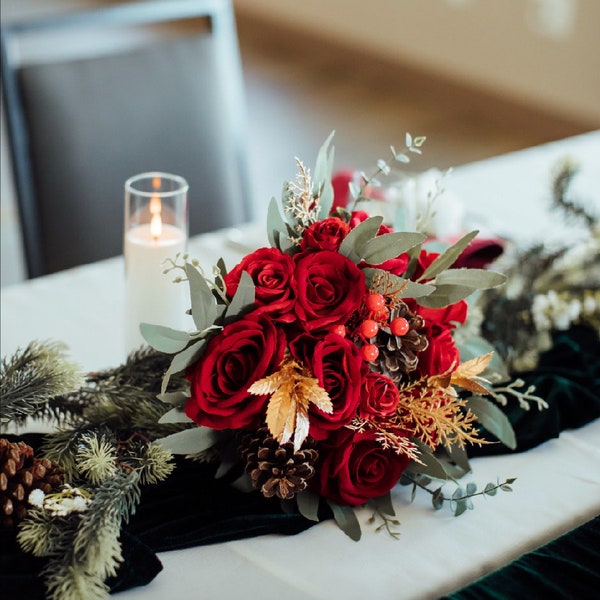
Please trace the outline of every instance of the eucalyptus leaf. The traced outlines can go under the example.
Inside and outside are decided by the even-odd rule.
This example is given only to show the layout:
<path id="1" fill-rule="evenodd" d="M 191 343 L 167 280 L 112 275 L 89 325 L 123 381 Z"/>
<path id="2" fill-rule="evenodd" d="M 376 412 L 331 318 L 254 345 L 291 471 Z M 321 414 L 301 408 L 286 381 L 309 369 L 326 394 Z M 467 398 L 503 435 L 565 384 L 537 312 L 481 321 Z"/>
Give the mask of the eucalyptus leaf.
<path id="1" fill-rule="evenodd" d="M 347 234 L 339 248 L 339 252 L 357 264 L 363 257 L 363 253 L 367 243 L 375 237 L 383 221 L 383 217 L 378 216 L 368 218 L 353 229 Z"/>
<path id="2" fill-rule="evenodd" d="M 467 399 L 467 406 L 471 410 L 478 420 L 485 428 L 488 431 L 496 437 L 505 445 L 509 448 L 514 450 L 517 445 L 516 437 L 513 427 L 505 414 L 498 406 L 481 396 L 472 396 Z"/>
<path id="3" fill-rule="evenodd" d="M 453 264 L 464 250 L 477 235 L 480 231 L 476 230 L 469 233 L 464 236 L 433 261 L 421 276 L 418 281 L 434 278 Z"/>
<path id="4" fill-rule="evenodd" d="M 336 131 L 332 131 L 320 148 L 318 152 L 313 173 L 313 178 L 316 184 L 320 186 L 325 181 L 331 179 L 332 156 L 334 151 L 333 147 L 329 147 Z"/>
<path id="5" fill-rule="evenodd" d="M 189 398 L 189 394 L 185 392 L 181 391 L 176 391 L 174 392 L 167 392 L 159 394 L 155 397 L 161 401 L 165 403 L 170 404 L 177 406 L 182 406 Z"/>
<path id="6" fill-rule="evenodd" d="M 192 423 L 193 421 L 179 408 L 177 407 L 170 410 L 166 413 L 157 421 L 161 424 L 180 423 Z"/>
<path id="7" fill-rule="evenodd" d="M 244 312 L 253 307 L 255 299 L 255 286 L 251 276 L 245 271 L 243 271 L 235 294 L 225 314 L 226 320 L 231 320 L 239 316 Z"/>
<path id="8" fill-rule="evenodd" d="M 220 440 L 221 434 L 215 430 L 205 427 L 198 426 L 193 428 L 184 430 L 156 440 L 157 443 L 170 450 L 175 454 L 193 454 L 204 451 L 213 446 Z"/>
<path id="9" fill-rule="evenodd" d="M 220 275 L 224 278 L 226 276 L 227 272 L 227 268 L 224 260 L 221 256 L 217 261 L 216 266 L 219 271 Z"/>
<path id="10" fill-rule="evenodd" d="M 344 533 L 354 541 L 359 541 L 361 537 L 361 530 L 360 525 L 352 507 L 348 506 L 342 506 L 330 500 L 326 500 L 332 510 L 334 518 L 337 524 Z"/>
<path id="11" fill-rule="evenodd" d="M 476 493 L 477 489 L 477 487 L 476 483 L 472 482 L 468 482 L 466 487 L 466 491 L 468 495 L 472 495 Z"/>
<path id="12" fill-rule="evenodd" d="M 469 463 L 467 451 L 466 451 L 465 447 L 460 447 L 459 444 L 454 444 L 449 447 L 444 447 L 445 450 L 450 458 L 455 464 L 459 469 L 459 474 L 456 476 L 460 477 L 465 474 L 471 471 L 470 463 Z"/>
<path id="13" fill-rule="evenodd" d="M 280 237 L 285 230 L 285 224 L 283 220 L 275 197 L 272 197 L 268 207 L 267 216 L 267 235 L 271 247 L 280 249 Z"/>
<path id="14" fill-rule="evenodd" d="M 170 376 L 176 373 L 183 371 L 199 357 L 207 341 L 205 338 L 196 342 L 178 354 L 174 356 L 163 378 L 161 389 L 161 393 L 165 393 L 167 388 Z"/>
<path id="15" fill-rule="evenodd" d="M 389 491 L 388 493 L 383 496 L 373 498 L 373 502 L 376 507 L 381 513 L 392 516 L 396 515 L 391 499 L 391 495 Z"/>
<path id="16" fill-rule="evenodd" d="M 497 486 L 490 482 L 491 483 L 487 483 L 484 489 L 484 494 L 491 496 L 493 496 L 497 494 Z"/>
<path id="17" fill-rule="evenodd" d="M 190 335 L 186 332 L 173 329 L 168 327 L 146 323 L 140 323 L 140 332 L 147 343 L 153 348 L 161 352 L 172 354 L 179 352 L 187 345 L 190 339 Z"/>
<path id="18" fill-rule="evenodd" d="M 428 308 L 442 308 L 448 306 L 466 298 L 476 290 L 474 288 L 450 284 L 444 284 L 442 285 L 436 285 L 434 291 L 425 297 L 418 303 Z"/>
<path id="19" fill-rule="evenodd" d="M 432 503 L 433 507 L 435 510 L 439 510 L 443 507 L 444 501 L 445 499 L 443 495 L 442 488 L 440 487 L 433 492 L 432 497 Z"/>
<path id="20" fill-rule="evenodd" d="M 299 512 L 307 519 L 312 521 L 319 522 L 318 511 L 320 500 L 319 495 L 312 491 L 307 489 L 297 495 L 296 499 Z"/>
<path id="21" fill-rule="evenodd" d="M 315 167 L 313 174 L 314 180 L 319 190 L 319 200 L 320 204 L 319 215 L 319 219 L 322 220 L 328 216 L 333 204 L 334 196 L 333 186 L 331 182 L 334 157 L 334 147 L 328 148 L 335 133 L 333 130 L 320 149 L 317 156 Z"/>
<path id="22" fill-rule="evenodd" d="M 413 442 L 417 446 L 420 452 L 419 459 L 423 464 L 413 461 L 409 465 L 407 470 L 412 473 L 425 475 L 434 479 L 445 480 L 449 479 L 448 475 L 443 465 L 433 454 L 430 448 L 425 444 L 419 440 L 413 438 Z"/>
<path id="23" fill-rule="evenodd" d="M 481 269 L 459 268 L 461 269 L 448 269 L 438 275 L 435 279 L 436 285 L 448 284 L 452 284 L 470 287 L 476 289 L 489 289 L 498 287 L 502 285 L 506 282 L 506 276 L 497 272 Z"/>
<path id="24" fill-rule="evenodd" d="M 365 246 L 362 258 L 369 264 L 378 265 L 390 259 L 396 258 L 410 249 L 422 243 L 427 237 L 419 232 L 395 232 L 381 235 L 369 240 Z"/>
<path id="25" fill-rule="evenodd" d="M 216 301 L 210 288 L 204 278 L 192 264 L 186 262 L 185 269 L 189 284 L 192 309 L 192 318 L 197 329 L 201 331 L 211 326 L 214 322 L 217 316 Z"/>
<path id="26" fill-rule="evenodd" d="M 463 499 L 456 502 L 456 508 L 455 506 L 454 516 L 459 516 L 465 512 L 467 511 L 468 507 L 467 501 Z"/>

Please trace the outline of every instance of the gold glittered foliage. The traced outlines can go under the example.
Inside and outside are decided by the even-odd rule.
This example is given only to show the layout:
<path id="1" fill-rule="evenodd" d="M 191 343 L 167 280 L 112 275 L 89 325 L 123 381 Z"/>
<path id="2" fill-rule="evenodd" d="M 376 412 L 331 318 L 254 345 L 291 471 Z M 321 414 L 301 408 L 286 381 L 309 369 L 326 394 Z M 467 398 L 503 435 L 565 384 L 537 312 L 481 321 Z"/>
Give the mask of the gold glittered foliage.
<path id="1" fill-rule="evenodd" d="M 457 444 L 460 448 L 464 448 L 466 443 L 476 444 L 480 445 L 487 442 L 479 437 L 478 433 L 474 426 L 476 419 L 475 415 L 466 407 L 466 400 L 456 397 L 453 389 L 428 385 L 427 380 L 421 380 L 400 391 L 400 401 L 398 407 L 398 414 L 404 428 L 412 431 L 414 436 L 434 450 L 442 442 L 447 448 Z"/>
<path id="2" fill-rule="evenodd" d="M 278 371 L 252 384 L 249 389 L 250 393 L 258 395 L 271 394 L 266 412 L 266 423 L 272 436 L 282 444 L 294 439 L 294 449 L 298 451 L 308 434 L 309 426 L 308 410 L 311 403 L 324 412 L 330 414 L 334 408 L 327 392 L 320 386 L 318 381 L 307 368 L 289 357 L 285 357 Z"/>

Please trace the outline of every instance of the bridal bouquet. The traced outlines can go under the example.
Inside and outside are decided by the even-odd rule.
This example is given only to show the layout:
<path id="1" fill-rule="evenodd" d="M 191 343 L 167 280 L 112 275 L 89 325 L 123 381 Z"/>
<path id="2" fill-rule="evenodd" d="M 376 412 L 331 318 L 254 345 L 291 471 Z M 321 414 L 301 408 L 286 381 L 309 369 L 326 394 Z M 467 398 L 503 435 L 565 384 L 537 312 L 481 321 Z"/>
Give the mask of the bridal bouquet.
<path id="1" fill-rule="evenodd" d="M 172 452 L 219 459 L 230 466 L 240 460 L 251 482 L 264 496 L 296 501 L 301 514 L 316 520 L 321 497 L 328 503 L 339 524 L 353 538 L 361 534 L 351 508 L 371 500 L 382 501 L 403 476 L 416 485 L 456 475 L 456 465 L 466 466 L 468 445 L 488 443 L 479 432 L 478 421 L 510 446 L 513 442 L 509 423 L 487 398 L 491 385 L 483 376 L 493 357 L 490 351 L 464 361 L 452 333 L 467 318 L 467 297 L 476 290 L 500 287 L 505 276 L 484 269 L 451 268 L 479 232 L 470 232 L 441 253 L 426 249 L 427 236 L 418 232 L 394 232 L 380 217 L 334 205 L 331 169 L 334 155 L 328 141 L 321 147 L 313 174 L 300 162 L 298 178 L 285 186 L 280 207 L 274 198 L 268 210 L 268 247 L 260 248 L 241 259 L 229 272 L 221 260 L 209 278 L 195 262 L 173 262 L 170 270 L 181 270 L 189 283 L 192 315 L 196 330 L 190 333 L 147 324 L 140 326 L 147 342 L 157 350 L 175 355 L 164 378 L 162 400 L 175 404 L 161 422 L 192 422 L 198 425 L 160 440 Z M 419 153 L 424 139 L 408 136 L 404 151 L 392 150 L 393 161 L 408 162 L 410 153 Z M 355 203 L 366 199 L 377 180 L 363 176 L 361 185 L 351 185 Z M 170 375 L 183 372 L 189 382 L 189 391 L 166 393 Z M 453 495 L 457 514 L 467 509 L 474 489 Z M 445 501 L 440 488 L 432 494 L 437 508 Z M 391 166 L 379 160 L 378 173 L 387 173 Z M 489 493 L 511 482 L 486 487 Z"/>

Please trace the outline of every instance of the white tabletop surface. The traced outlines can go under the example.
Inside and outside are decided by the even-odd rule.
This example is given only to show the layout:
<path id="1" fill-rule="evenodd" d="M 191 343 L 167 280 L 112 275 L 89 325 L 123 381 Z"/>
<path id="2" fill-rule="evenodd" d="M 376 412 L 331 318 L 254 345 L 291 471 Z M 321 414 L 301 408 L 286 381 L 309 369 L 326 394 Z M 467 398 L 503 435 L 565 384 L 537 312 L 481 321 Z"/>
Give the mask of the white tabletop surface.
<path id="1" fill-rule="evenodd" d="M 600 512 L 600 419 L 578 430 L 563 432 L 559 437 L 523 454 L 474 459 L 473 473 L 464 479 L 482 484 L 515 476 L 514 493 L 500 493 L 492 498 L 475 498 L 475 509 L 455 519 L 448 510 L 432 511 L 429 494 L 421 493 L 411 505 L 407 488 L 397 487 L 392 494 L 401 524 L 398 541 L 366 525 L 369 510 L 358 511 L 363 525 L 363 539 L 355 544 L 329 521 L 291 537 L 273 535 L 159 554 L 165 568 L 150 585 L 120 593 L 123 600 L 178 598 L 234 599 L 242 597 L 261 600 L 434 598 L 454 590 L 592 518 Z M 121 257 L 8 287 L 1 290 L 1 352 L 3 357 L 34 339 L 63 340 L 84 370 L 95 370 L 118 365 L 124 359 L 123 324 L 124 269 Z M 567 231 L 559 215 L 546 212 L 551 172 L 557 160 L 568 154 L 582 162 L 582 170 L 575 184 L 577 193 L 600 210 L 600 131 L 455 169 L 446 186 L 464 202 L 469 212 L 494 230 L 511 235 L 521 241 L 565 238 Z M 190 253 L 208 268 L 222 255 L 230 268 L 249 249 L 264 244 L 263 227 L 251 226 L 197 237 L 190 245 Z"/>

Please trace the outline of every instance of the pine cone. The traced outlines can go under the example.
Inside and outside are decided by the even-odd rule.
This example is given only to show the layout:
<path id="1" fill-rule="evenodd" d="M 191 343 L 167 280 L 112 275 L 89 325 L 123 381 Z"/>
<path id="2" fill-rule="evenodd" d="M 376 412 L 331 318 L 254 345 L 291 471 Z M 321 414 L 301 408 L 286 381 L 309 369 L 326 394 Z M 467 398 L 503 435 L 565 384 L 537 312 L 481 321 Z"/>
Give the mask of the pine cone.
<path id="1" fill-rule="evenodd" d="M 58 489 L 64 483 L 64 470 L 58 467 L 56 462 L 45 459 L 35 458 L 33 449 L 23 442 L 10 442 L 2 437 L 0 441 L 0 528 L 12 528 L 27 515 L 28 498 L 31 491 L 35 489 L 41 489 L 45 494 Z"/>
<path id="2" fill-rule="evenodd" d="M 318 456 L 314 441 L 308 437 L 299 451 L 295 452 L 292 442 L 281 444 L 271 436 L 267 427 L 262 427 L 255 433 L 246 435 L 241 439 L 239 447 L 240 454 L 245 464 L 245 470 L 251 477 L 253 486 L 261 491 L 264 496 L 268 498 L 276 496 L 282 499 L 290 499 L 307 487 L 307 482 L 315 473 L 314 465 Z"/>
<path id="3" fill-rule="evenodd" d="M 426 336 L 418 331 L 424 326 L 423 318 L 412 313 L 403 301 L 390 312 L 390 323 L 394 318 L 403 317 L 408 321 L 409 329 L 403 336 L 395 336 L 386 328 L 381 328 L 377 334 L 376 343 L 380 351 L 378 361 L 380 371 L 392 379 L 397 385 L 407 380 L 407 376 L 417 368 L 418 362 L 417 353 L 427 349 L 428 343 Z"/>

